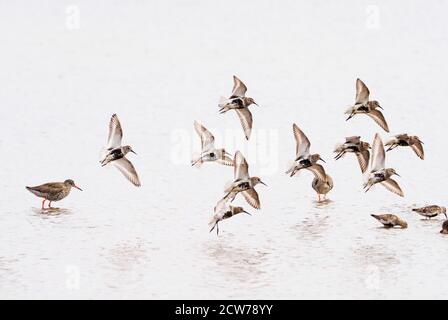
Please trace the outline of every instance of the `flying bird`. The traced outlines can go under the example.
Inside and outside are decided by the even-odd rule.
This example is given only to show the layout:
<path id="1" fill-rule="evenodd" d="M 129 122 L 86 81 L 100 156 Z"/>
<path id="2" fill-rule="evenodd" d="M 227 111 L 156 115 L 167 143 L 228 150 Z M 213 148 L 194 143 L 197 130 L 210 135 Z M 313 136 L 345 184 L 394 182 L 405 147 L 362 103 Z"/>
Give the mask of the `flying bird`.
<path id="1" fill-rule="evenodd" d="M 106 148 L 102 150 L 100 163 L 103 167 L 110 163 L 114 166 L 132 183 L 139 188 L 141 185 L 138 175 L 133 165 L 125 156 L 130 152 L 136 154 L 129 145 L 123 146 L 122 145 L 123 130 L 116 114 L 113 114 L 110 121 L 109 128 L 109 134 Z"/>
<path id="2" fill-rule="evenodd" d="M 376 134 L 374 140 L 372 148 L 372 159 L 370 167 L 370 172 L 368 176 L 368 180 L 364 187 L 366 192 L 375 184 L 380 183 L 387 189 L 392 192 L 398 195 L 403 197 L 404 194 L 397 182 L 390 177 L 394 175 L 400 176 L 393 168 L 385 168 L 385 153 L 384 146 L 379 134 Z"/>
<path id="3" fill-rule="evenodd" d="M 233 76 L 234 82 L 234 86 L 230 97 L 222 99 L 218 106 L 220 107 L 219 112 L 222 114 L 230 110 L 235 110 L 239 118 L 245 134 L 246 139 L 249 140 L 251 133 L 253 120 L 252 115 L 248 107 L 253 104 L 258 105 L 253 98 L 247 97 L 245 96 L 247 89 L 246 85 L 238 78 L 235 76 Z"/>
<path id="4" fill-rule="evenodd" d="M 52 202 L 60 201 L 69 195 L 72 187 L 73 187 L 81 191 L 83 190 L 77 186 L 73 180 L 68 179 L 63 182 L 56 182 L 48 183 L 33 187 L 26 187 L 26 189 L 38 197 L 43 198 L 42 205 L 42 210 L 45 209 L 45 202 L 49 200 L 48 208 L 52 208 L 51 205 Z"/>
<path id="5" fill-rule="evenodd" d="M 412 148 L 412 149 L 419 158 L 423 160 L 424 158 L 423 142 L 420 140 L 418 136 L 410 136 L 407 134 L 398 134 L 400 135 L 396 135 L 385 144 L 385 145 L 389 147 L 386 151 L 390 151 L 394 149 L 399 146 L 408 146 Z"/>
<path id="6" fill-rule="evenodd" d="M 345 113 L 349 115 L 349 116 L 346 120 L 350 119 L 357 114 L 365 114 L 369 116 L 383 129 L 387 132 L 389 132 L 388 125 L 381 111 L 376 109 L 383 109 L 380 105 L 378 101 L 374 100 L 369 100 L 370 92 L 366 85 L 358 78 L 356 82 L 356 94 L 355 105 L 348 108 Z"/>
<path id="7" fill-rule="evenodd" d="M 214 143 L 215 139 L 211 132 L 202 125 L 195 120 L 194 125 L 195 129 L 201 140 L 201 153 L 199 157 L 192 160 L 192 166 L 200 165 L 204 162 L 216 162 L 224 165 L 231 166 L 233 165 L 233 160 L 230 153 L 226 152 L 225 148 L 217 149 L 215 148 Z"/>
<path id="8" fill-rule="evenodd" d="M 370 144 L 366 142 L 362 141 L 360 136 L 353 136 L 351 137 L 346 137 L 345 143 L 337 145 L 334 151 L 337 155 L 335 157 L 336 160 L 340 159 L 347 153 L 354 153 L 356 156 L 360 167 L 363 174 L 367 169 L 369 164 L 370 154 Z"/>
<path id="9" fill-rule="evenodd" d="M 235 198 L 231 194 L 230 196 L 222 198 L 217 204 L 214 209 L 214 215 L 210 221 L 208 226 L 211 226 L 210 233 L 216 228 L 218 236 L 219 232 L 219 222 L 226 219 L 230 218 L 240 213 L 245 213 L 251 215 L 250 213 L 244 210 L 244 208 L 235 206 L 229 205 L 230 199 Z"/>
<path id="10" fill-rule="evenodd" d="M 296 142 L 296 156 L 295 160 L 293 164 L 286 172 L 286 174 L 290 174 L 291 177 L 295 175 L 299 171 L 302 169 L 306 169 L 310 171 L 319 179 L 325 182 L 326 178 L 326 174 L 324 169 L 321 164 L 317 164 L 318 160 L 325 162 L 319 154 L 310 154 L 310 148 L 311 144 L 309 140 L 304 133 L 300 129 L 294 122 L 293 127 L 293 131 Z"/>
<path id="11" fill-rule="evenodd" d="M 246 160 L 240 151 L 236 151 L 234 158 L 234 181 L 226 185 L 225 189 L 226 195 L 224 198 L 230 197 L 232 202 L 237 194 L 241 192 L 249 205 L 256 209 L 260 209 L 260 202 L 258 194 L 254 187 L 259 184 L 267 185 L 258 177 L 250 177 L 248 170 L 248 164 Z"/>

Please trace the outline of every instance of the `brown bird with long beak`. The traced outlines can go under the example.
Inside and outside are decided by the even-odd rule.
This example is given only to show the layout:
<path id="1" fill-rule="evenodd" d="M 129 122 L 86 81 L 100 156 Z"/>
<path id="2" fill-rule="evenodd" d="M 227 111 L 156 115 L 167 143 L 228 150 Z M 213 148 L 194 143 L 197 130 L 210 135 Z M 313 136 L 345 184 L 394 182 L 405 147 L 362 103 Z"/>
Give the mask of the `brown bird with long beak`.
<path id="1" fill-rule="evenodd" d="M 431 205 L 423 207 L 419 208 L 415 208 L 411 210 L 421 215 L 428 219 L 438 216 L 439 214 L 443 214 L 447 219 L 446 208 L 446 207 L 435 205 Z"/>
<path id="2" fill-rule="evenodd" d="M 358 78 L 356 82 L 356 94 L 355 105 L 348 108 L 345 113 L 350 115 L 346 120 L 348 121 L 357 114 L 365 114 L 372 118 L 377 124 L 387 132 L 389 132 L 388 125 L 381 111 L 377 110 L 377 108 L 384 109 L 380 106 L 379 102 L 374 100 L 372 101 L 369 100 L 370 92 L 366 85 Z"/>
<path id="3" fill-rule="evenodd" d="M 384 145 L 390 147 L 385 151 L 387 152 L 392 150 L 399 146 L 408 146 L 412 148 L 412 149 L 415 153 L 420 159 L 424 160 L 424 156 L 423 143 L 419 138 L 418 136 L 410 136 L 407 134 L 398 134 L 400 135 L 396 135 Z"/>
<path id="4" fill-rule="evenodd" d="M 351 137 L 346 137 L 345 143 L 336 145 L 334 152 L 338 154 L 335 156 L 335 160 L 339 160 L 341 158 L 347 153 L 353 153 L 356 155 L 360 167 L 363 174 L 367 169 L 369 164 L 370 154 L 370 144 L 366 142 L 362 141 L 360 136 L 353 136 Z"/>
<path id="5" fill-rule="evenodd" d="M 257 192 L 254 188 L 257 184 L 261 184 L 266 185 L 259 177 L 249 177 L 248 164 L 246 160 L 240 151 L 236 151 L 234 158 L 234 181 L 228 184 L 225 189 L 226 195 L 224 198 L 230 197 L 232 202 L 237 194 L 241 192 L 246 200 L 252 207 L 256 209 L 260 209 L 260 202 L 259 197 Z"/>
<path id="6" fill-rule="evenodd" d="M 325 182 L 326 178 L 326 174 L 324 169 L 321 165 L 316 163 L 318 160 L 325 162 L 319 154 L 310 154 L 310 148 L 311 144 L 309 140 L 305 134 L 304 134 L 294 122 L 293 127 L 293 131 L 296 142 L 296 156 L 295 160 L 293 164 L 286 172 L 286 174 L 290 174 L 291 177 L 295 175 L 299 171 L 302 169 L 306 169 L 310 171 L 319 179 Z"/>
<path id="7" fill-rule="evenodd" d="M 214 215 L 210 221 L 208 225 L 213 227 L 210 230 L 211 233 L 216 227 L 217 231 L 217 236 L 219 233 L 219 222 L 226 219 L 230 218 L 240 213 L 245 213 L 251 215 L 250 213 L 246 211 L 241 207 L 232 206 L 227 203 L 234 198 L 234 194 L 229 196 L 225 197 L 218 202 L 214 209 Z"/>
<path id="8" fill-rule="evenodd" d="M 38 197 L 43 198 L 42 205 L 42 209 L 45 209 L 45 202 L 49 200 L 48 208 L 52 208 L 51 205 L 52 202 L 60 201 L 69 195 L 72 187 L 82 191 L 79 187 L 75 185 L 74 180 L 69 179 L 62 182 L 58 182 L 48 183 L 33 187 L 27 187 L 25 188 Z"/>
<path id="9" fill-rule="evenodd" d="M 385 153 L 384 146 L 379 134 L 376 134 L 374 140 L 372 148 L 372 159 L 370 167 L 370 172 L 368 177 L 368 181 L 364 184 L 365 192 L 369 191 L 371 187 L 375 184 L 380 183 L 387 189 L 392 192 L 402 197 L 404 196 L 404 194 L 397 182 L 390 177 L 394 175 L 400 176 L 393 168 L 385 168 Z"/>
<path id="10" fill-rule="evenodd" d="M 222 114 L 230 110 L 235 110 L 239 118 L 245 134 L 246 139 L 249 140 L 251 133 L 253 120 L 252 115 L 248 107 L 253 104 L 257 105 L 253 98 L 247 97 L 245 96 L 247 89 L 246 85 L 238 78 L 235 76 L 233 76 L 234 81 L 234 85 L 231 96 L 226 99 L 224 98 L 219 104 L 219 112 Z"/>
<path id="11" fill-rule="evenodd" d="M 392 228 L 396 226 L 398 226 L 402 228 L 407 228 L 408 226 L 407 222 L 399 217 L 395 215 L 391 214 L 381 214 L 379 215 L 371 214 L 372 218 L 373 217 L 383 224 L 385 228 Z"/>

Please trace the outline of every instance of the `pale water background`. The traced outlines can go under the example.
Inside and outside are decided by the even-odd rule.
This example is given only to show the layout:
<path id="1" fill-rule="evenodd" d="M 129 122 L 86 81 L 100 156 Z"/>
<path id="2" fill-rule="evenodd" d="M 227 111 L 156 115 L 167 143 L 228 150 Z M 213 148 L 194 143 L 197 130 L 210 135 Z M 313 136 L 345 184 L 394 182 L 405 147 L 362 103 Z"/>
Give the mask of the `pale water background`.
<path id="1" fill-rule="evenodd" d="M 442 219 L 425 221 L 410 212 L 411 207 L 429 204 L 447 205 L 446 135 L 448 54 L 447 1 L 203 1 L 40 1 L 1 1 L 0 6 L 0 108 L 1 112 L 0 231 L 0 298 L 361 298 L 446 298 L 448 293 L 448 237 L 439 234 Z M 425 143 L 426 159 L 421 162 L 410 149 L 400 149 L 388 154 L 387 164 L 396 168 L 403 178 L 397 178 L 407 197 L 403 199 L 379 187 L 364 195 L 358 164 L 352 156 L 333 162 L 332 148 L 347 135 L 361 135 L 370 142 L 377 131 L 386 139 L 387 135 L 370 119 L 361 115 L 346 123 L 343 111 L 354 99 L 356 77 L 362 78 L 382 105 L 392 133 L 418 134 Z M 247 157 L 252 175 L 260 175 L 269 186 L 258 188 L 263 208 L 257 213 L 241 199 L 235 200 L 253 214 L 235 217 L 222 223 L 219 238 L 206 226 L 226 182 L 232 178 L 232 168 L 210 164 L 199 170 L 190 167 L 189 159 L 200 146 L 192 125 L 195 118 L 214 131 L 218 145 L 226 145 L 231 153 L 238 147 Z M 294 180 L 283 174 L 294 154 L 293 121 L 300 125 L 312 142 L 312 150 L 321 153 L 336 184 L 328 204 L 318 204 L 311 186 L 312 175 L 306 171 Z M 132 145 L 138 154 L 129 156 L 140 173 L 143 188 L 135 188 L 113 168 L 101 168 L 98 163 L 98 151 L 105 143 L 110 115 L 117 112 L 124 128 L 124 142 Z M 254 130 L 250 143 L 245 142 L 236 114 L 218 115 L 216 105 L 220 95 L 229 95 L 234 73 L 248 85 L 249 93 L 261 106 L 253 106 Z M 65 208 L 56 215 L 41 214 L 40 201 L 23 187 L 72 178 L 84 191 L 74 190 L 69 197 L 55 205 Z M 407 230 L 384 230 L 369 214 L 387 211 L 404 217 L 410 225 Z"/>

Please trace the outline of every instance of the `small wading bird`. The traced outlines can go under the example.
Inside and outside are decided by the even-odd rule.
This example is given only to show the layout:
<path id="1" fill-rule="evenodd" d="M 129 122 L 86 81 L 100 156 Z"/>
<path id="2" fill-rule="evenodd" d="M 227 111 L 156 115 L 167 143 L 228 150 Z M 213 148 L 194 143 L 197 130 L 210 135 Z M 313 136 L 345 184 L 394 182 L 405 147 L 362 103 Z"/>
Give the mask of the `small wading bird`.
<path id="1" fill-rule="evenodd" d="M 443 234 L 448 234 L 448 220 L 445 220 L 442 225 L 442 230 L 439 232 Z"/>
<path id="2" fill-rule="evenodd" d="M 400 226 L 402 228 L 407 228 L 408 226 L 407 222 L 404 220 L 395 215 L 391 214 L 381 214 L 379 215 L 371 214 L 372 218 L 373 217 L 383 224 L 385 228 L 392 228 L 396 226 Z"/>
<path id="3" fill-rule="evenodd" d="M 379 134 L 376 134 L 374 140 L 372 148 L 372 159 L 367 183 L 365 183 L 364 187 L 366 192 L 375 184 L 380 183 L 390 191 L 398 195 L 403 197 L 404 194 L 397 182 L 390 177 L 394 175 L 399 176 L 393 168 L 385 168 L 385 152 L 383 144 Z"/>
<path id="4" fill-rule="evenodd" d="M 383 109 L 380 105 L 378 101 L 369 101 L 370 92 L 366 85 L 358 78 L 356 82 L 356 94 L 355 105 L 348 108 L 345 113 L 350 115 L 346 120 L 347 121 L 357 114 L 365 114 L 369 116 L 382 128 L 387 132 L 390 132 L 386 121 L 382 113 L 377 108 Z"/>
<path id="5" fill-rule="evenodd" d="M 345 143 L 337 145 L 334 151 L 337 155 L 335 157 L 335 161 L 341 158 L 347 153 L 354 153 L 356 156 L 360 167 L 363 174 L 367 170 L 370 158 L 370 154 L 369 150 L 370 148 L 370 144 L 366 142 L 361 141 L 361 136 L 353 136 L 351 137 L 346 137 Z"/>
<path id="6" fill-rule="evenodd" d="M 214 215 L 210 221 L 208 225 L 213 227 L 210 230 L 211 233 L 216 227 L 217 235 L 219 234 L 219 222 L 226 219 L 230 218 L 240 213 L 244 213 L 252 215 L 246 211 L 241 207 L 232 206 L 227 203 L 233 199 L 235 195 L 229 193 L 229 196 L 225 197 L 218 202 L 214 209 Z"/>
<path id="7" fill-rule="evenodd" d="M 63 182 L 58 182 L 48 183 L 33 187 L 27 187 L 25 188 L 38 197 L 43 198 L 42 205 L 42 209 L 45 209 L 45 202 L 49 201 L 48 209 L 52 208 L 51 203 L 61 200 L 68 196 L 70 192 L 72 187 L 73 187 L 81 191 L 83 190 L 76 186 L 73 180 L 68 179 Z"/>
<path id="8" fill-rule="evenodd" d="M 259 106 L 255 102 L 253 98 L 247 97 L 245 96 L 247 88 L 243 82 L 235 76 L 233 76 L 234 81 L 234 85 L 231 96 L 228 98 L 222 98 L 219 104 L 219 112 L 222 114 L 230 110 L 235 110 L 239 118 L 245 134 L 246 139 L 249 140 L 251 133 L 253 120 L 252 115 L 248 107 L 253 104 Z"/>
<path id="9" fill-rule="evenodd" d="M 385 145 L 389 147 L 386 151 L 390 151 L 394 149 L 399 146 L 408 146 L 412 148 L 412 149 L 415 153 L 420 159 L 424 160 L 424 154 L 423 145 L 422 147 L 423 142 L 420 140 L 418 136 L 410 136 L 407 134 L 398 134 L 400 135 L 396 135 L 385 144 Z"/>
<path id="10" fill-rule="evenodd" d="M 130 152 L 135 153 L 130 146 L 122 146 L 122 142 L 123 132 L 121 125 L 116 114 L 113 114 L 110 121 L 109 128 L 109 134 L 107 143 L 107 147 L 102 150 L 100 164 L 104 166 L 110 163 L 114 166 L 132 183 L 136 186 L 141 186 L 139 178 L 137 173 L 133 165 L 125 156 Z"/>
<path id="11" fill-rule="evenodd" d="M 201 140 L 201 153 L 199 157 L 192 160 L 192 166 L 199 166 L 205 162 L 216 162 L 224 165 L 231 166 L 233 165 L 233 160 L 228 156 L 233 156 L 223 148 L 217 150 L 214 145 L 215 138 L 205 127 L 196 121 L 195 120 L 194 125 L 195 129 Z"/>
<path id="12" fill-rule="evenodd" d="M 323 200 L 326 200 L 326 194 L 332 190 L 333 186 L 333 181 L 331 177 L 327 173 L 326 175 L 326 179 L 324 180 L 319 179 L 315 176 L 312 182 L 312 187 L 316 192 L 318 196 L 318 202 L 322 201 L 321 200 L 321 195 L 323 198 Z"/>
<path id="13" fill-rule="evenodd" d="M 419 208 L 415 208 L 411 210 L 421 215 L 428 219 L 438 216 L 440 214 L 444 214 L 447 219 L 446 208 L 444 207 L 435 205 L 432 205 L 423 207 Z"/>
<path id="14" fill-rule="evenodd" d="M 293 131 L 296 142 L 296 156 L 295 160 L 293 164 L 286 172 L 286 174 L 290 174 L 291 177 L 295 175 L 299 171 L 302 169 L 306 169 L 310 171 L 320 180 L 325 181 L 326 179 L 326 174 L 324 168 L 316 162 L 320 160 L 325 162 L 320 156 L 319 154 L 310 154 L 310 148 L 311 144 L 309 140 L 304 133 L 300 129 L 294 122 L 293 127 Z"/>
<path id="15" fill-rule="evenodd" d="M 256 209 L 260 209 L 260 202 L 259 197 L 257 191 L 253 188 L 260 183 L 266 185 L 259 177 L 249 177 L 248 164 L 246 160 L 240 151 L 236 151 L 234 158 L 234 181 L 226 185 L 225 189 L 226 195 L 224 198 L 229 198 L 231 203 L 233 201 L 237 194 L 241 192 L 249 205 Z"/>

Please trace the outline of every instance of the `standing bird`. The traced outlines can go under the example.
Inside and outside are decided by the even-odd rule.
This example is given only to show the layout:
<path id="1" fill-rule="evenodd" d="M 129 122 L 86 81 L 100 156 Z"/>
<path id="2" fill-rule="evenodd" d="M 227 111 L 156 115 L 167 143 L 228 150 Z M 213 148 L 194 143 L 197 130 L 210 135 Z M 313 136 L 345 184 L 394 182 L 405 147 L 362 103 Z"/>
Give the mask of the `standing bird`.
<path id="1" fill-rule="evenodd" d="M 75 185 L 74 180 L 68 179 L 63 182 L 58 182 L 48 183 L 33 187 L 27 187 L 25 188 L 38 197 L 43 198 L 42 205 L 42 210 L 46 209 L 45 208 L 45 202 L 49 201 L 48 208 L 52 208 L 51 205 L 52 202 L 60 201 L 61 200 L 68 196 L 70 192 L 72 187 L 82 191 L 82 189 Z"/>
<path id="2" fill-rule="evenodd" d="M 133 165 L 125 156 L 130 152 L 135 153 L 130 146 L 122 146 L 122 141 L 123 133 L 121 125 L 116 114 L 113 114 L 110 121 L 109 128 L 109 134 L 107 143 L 107 147 L 102 150 L 101 158 L 100 162 L 103 167 L 109 163 L 110 163 L 116 167 L 128 180 L 136 186 L 140 188 L 141 184 L 138 175 Z"/>
<path id="3" fill-rule="evenodd" d="M 445 220 L 442 225 L 442 230 L 439 232 L 443 234 L 448 234 L 448 220 Z"/>
<path id="4" fill-rule="evenodd" d="M 246 160 L 240 151 L 236 151 L 234 158 L 234 181 L 228 184 L 225 189 L 226 195 L 224 198 L 230 197 L 232 202 L 237 194 L 241 192 L 249 205 L 256 209 L 260 209 L 260 202 L 258 194 L 254 188 L 258 183 L 266 185 L 259 177 L 250 177 L 248 170 L 248 164 Z"/>
<path id="5" fill-rule="evenodd" d="M 194 121 L 194 125 L 195 129 L 201 140 L 201 152 L 200 156 L 196 159 L 192 160 L 192 166 L 199 165 L 205 162 L 213 162 L 215 161 L 221 164 L 229 166 L 233 166 L 233 160 L 228 156 L 232 156 L 224 148 L 216 149 L 214 145 L 215 138 L 205 127 L 196 121 Z"/>
<path id="6" fill-rule="evenodd" d="M 302 169 L 306 169 L 310 171 L 320 180 L 325 181 L 326 175 L 324 168 L 316 162 L 320 160 L 325 162 L 320 156 L 319 154 L 310 154 L 310 147 L 311 143 L 304 133 L 300 129 L 294 122 L 293 127 L 293 131 L 296 142 L 296 156 L 295 160 L 293 164 L 286 172 L 286 174 L 290 174 L 291 177 L 295 175 L 299 171 Z"/>
<path id="7" fill-rule="evenodd" d="M 357 114 L 365 114 L 369 116 L 382 128 L 387 132 L 390 132 L 386 121 L 381 111 L 377 110 L 377 108 L 383 109 L 380 105 L 378 101 L 369 101 L 369 97 L 370 93 L 366 85 L 358 78 L 356 82 L 356 94 L 355 105 L 350 107 L 346 110 L 345 114 L 349 114 L 349 117 L 346 119 L 347 121 Z"/>
<path id="8" fill-rule="evenodd" d="M 411 210 L 421 215 L 428 219 L 435 217 L 440 214 L 444 214 L 446 218 L 447 217 L 446 210 L 446 208 L 441 206 L 433 205 L 429 205 L 431 206 L 420 207 L 422 208 L 415 208 Z"/>
<path id="9" fill-rule="evenodd" d="M 420 140 L 418 136 L 410 136 L 407 134 L 398 134 L 400 135 L 396 135 L 385 144 L 385 145 L 390 147 L 385 151 L 390 151 L 394 149 L 399 146 L 410 146 L 415 153 L 419 158 L 423 160 L 424 158 L 423 142 Z"/>
<path id="10" fill-rule="evenodd" d="M 226 219 L 230 218 L 237 214 L 241 213 L 245 213 L 249 215 L 252 215 L 246 211 L 241 207 L 232 206 L 228 204 L 229 200 L 229 197 L 224 197 L 224 198 L 220 200 L 217 204 L 214 209 L 214 215 L 210 221 L 208 225 L 213 227 L 210 230 L 211 233 L 215 228 L 216 226 L 217 232 L 217 236 L 219 233 L 219 222 Z"/>
<path id="11" fill-rule="evenodd" d="M 370 172 L 367 183 L 364 186 L 366 193 L 375 183 L 380 183 L 390 191 L 398 195 L 403 197 L 404 194 L 397 182 L 390 177 L 394 175 L 400 175 L 392 168 L 385 168 L 385 152 L 382 140 L 378 134 L 376 134 L 374 140 L 373 144 L 372 159 L 370 168 Z"/>
<path id="12" fill-rule="evenodd" d="M 366 142 L 362 141 L 360 136 L 353 136 L 351 137 L 346 137 L 345 143 L 337 145 L 334 151 L 337 155 L 335 157 L 336 160 L 340 159 L 347 153 L 355 153 L 360 167 L 363 174 L 367 170 L 369 162 L 370 156 L 370 144 Z"/>
<path id="13" fill-rule="evenodd" d="M 395 215 L 391 214 L 383 214 L 379 215 L 371 214 L 372 218 L 373 217 L 383 224 L 385 228 L 392 228 L 396 226 L 400 226 L 402 228 L 407 228 L 408 226 L 407 222 L 404 220 Z"/>
<path id="14" fill-rule="evenodd" d="M 248 107 L 253 104 L 258 105 L 253 98 L 247 97 L 245 96 L 247 88 L 243 82 L 235 76 L 233 76 L 234 81 L 234 85 L 231 96 L 227 99 L 223 99 L 219 104 L 219 112 L 222 114 L 230 110 L 235 110 L 239 118 L 245 134 L 246 139 L 249 140 L 251 133 L 253 120 L 252 115 Z"/>
<path id="15" fill-rule="evenodd" d="M 315 176 L 312 182 L 312 187 L 316 192 L 318 196 L 318 202 L 322 201 L 321 200 L 321 195 L 323 196 L 323 200 L 326 200 L 326 194 L 333 189 L 333 181 L 331 177 L 327 173 L 326 175 L 326 179 L 324 180 L 319 179 Z"/>

